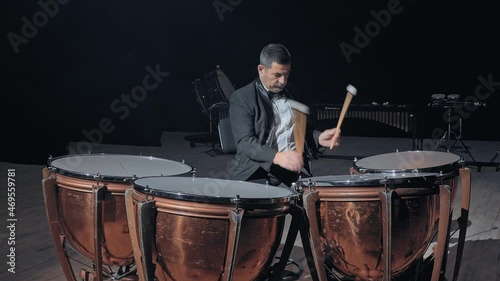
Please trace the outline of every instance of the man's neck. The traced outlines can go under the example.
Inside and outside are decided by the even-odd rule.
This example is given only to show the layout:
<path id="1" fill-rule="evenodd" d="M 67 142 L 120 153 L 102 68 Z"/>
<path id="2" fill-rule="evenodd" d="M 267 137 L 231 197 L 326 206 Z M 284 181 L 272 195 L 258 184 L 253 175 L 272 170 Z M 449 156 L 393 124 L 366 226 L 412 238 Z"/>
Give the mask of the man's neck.
<path id="1" fill-rule="evenodd" d="M 265 90 L 267 91 L 265 92 L 269 92 L 269 90 L 265 85 L 261 79 L 259 76 L 259 78 L 260 82 Z"/>

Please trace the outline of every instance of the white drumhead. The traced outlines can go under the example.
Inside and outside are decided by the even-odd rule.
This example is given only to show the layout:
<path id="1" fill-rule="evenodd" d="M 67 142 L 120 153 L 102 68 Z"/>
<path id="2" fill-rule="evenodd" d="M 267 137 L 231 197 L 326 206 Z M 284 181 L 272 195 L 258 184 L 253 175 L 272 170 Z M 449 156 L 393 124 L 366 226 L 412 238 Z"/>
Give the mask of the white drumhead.
<path id="1" fill-rule="evenodd" d="M 355 162 L 355 166 L 361 170 L 374 171 L 390 171 L 395 172 L 403 170 L 415 170 L 424 171 L 429 170 L 435 172 L 440 172 L 440 168 L 446 171 L 458 168 L 461 157 L 453 153 L 434 151 L 406 151 L 404 152 L 399 152 L 376 155 L 360 159 Z"/>
<path id="2" fill-rule="evenodd" d="M 248 182 L 227 180 L 223 179 L 186 177 L 149 177 L 136 179 L 133 183 L 135 189 L 144 192 L 145 187 L 152 193 L 158 196 L 169 198 L 173 198 L 198 201 L 202 198 L 207 201 L 226 201 L 238 197 L 243 200 L 250 199 L 257 201 L 264 200 L 269 200 L 287 198 L 294 194 L 290 189 L 286 188 Z"/>
<path id="3" fill-rule="evenodd" d="M 432 99 L 441 100 L 445 98 L 446 96 L 445 94 L 441 94 L 437 93 L 438 94 L 432 94 L 431 97 Z"/>
<path id="4" fill-rule="evenodd" d="M 49 161 L 49 167 L 61 173 L 83 177 L 93 178 L 98 175 L 105 179 L 117 180 L 122 179 L 129 179 L 135 177 L 158 176 L 170 176 L 186 174 L 192 171 L 192 166 L 176 161 L 148 156 L 141 156 L 121 154 L 86 154 L 84 155 L 73 155 L 55 158 Z"/>
<path id="5" fill-rule="evenodd" d="M 352 186 L 356 186 L 375 187 L 382 186 L 386 183 L 393 184 L 399 184 L 407 186 L 413 185 L 426 186 L 433 186 L 437 180 L 439 175 L 436 173 L 410 173 L 366 173 L 342 175 L 324 176 L 305 178 L 299 181 L 299 185 L 306 187 L 310 184 L 317 187 Z"/>

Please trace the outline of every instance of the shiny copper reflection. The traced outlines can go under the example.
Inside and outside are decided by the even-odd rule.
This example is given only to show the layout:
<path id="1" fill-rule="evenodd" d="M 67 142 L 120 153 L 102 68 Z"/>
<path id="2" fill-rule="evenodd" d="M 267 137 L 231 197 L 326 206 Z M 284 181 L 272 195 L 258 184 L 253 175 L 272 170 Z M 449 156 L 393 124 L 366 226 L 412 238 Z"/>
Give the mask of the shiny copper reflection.
<path id="1" fill-rule="evenodd" d="M 200 203 L 149 196 L 149 200 L 154 200 L 157 208 L 154 239 L 153 259 L 156 269 L 155 276 L 159 281 L 174 280 L 210 280 L 219 281 L 224 271 L 229 231 L 228 210 L 234 209 L 234 205 Z M 289 207 L 288 203 L 277 203 L 272 205 L 262 206 L 242 206 L 246 211 L 243 217 L 237 251 L 234 271 L 232 280 L 238 281 L 249 280 L 261 280 L 272 261 L 281 241 L 284 228 L 285 217 Z M 131 193 L 135 206 L 138 202 L 145 200 L 145 194 L 134 190 Z"/>
<path id="2" fill-rule="evenodd" d="M 57 207 L 61 229 L 61 231 L 65 238 L 77 252 L 93 260 L 95 259 L 94 240 L 92 189 L 97 183 L 96 181 L 69 177 L 58 174 L 53 176 L 56 176 L 57 192 L 58 196 L 57 201 Z M 99 182 L 100 187 L 106 185 L 105 199 L 103 202 L 103 229 L 102 233 L 103 241 L 103 245 L 101 249 L 103 264 L 113 266 L 123 266 L 132 264 L 134 259 L 129 232 L 126 214 L 124 195 L 125 190 L 132 187 L 130 183 Z"/>
<path id="3" fill-rule="evenodd" d="M 319 234 L 321 242 L 321 251 L 323 255 L 325 265 L 347 277 L 357 280 L 380 280 L 383 276 L 383 244 L 382 219 L 381 203 L 378 198 L 378 193 L 384 191 L 383 187 L 316 187 L 315 190 L 319 192 L 319 201 L 317 205 Z M 436 214 L 435 210 L 435 191 L 429 188 L 404 188 L 395 190 L 402 198 L 394 200 L 392 218 L 391 262 L 392 268 L 391 276 L 396 277 L 407 269 L 416 259 L 421 258 L 431 241 Z"/>

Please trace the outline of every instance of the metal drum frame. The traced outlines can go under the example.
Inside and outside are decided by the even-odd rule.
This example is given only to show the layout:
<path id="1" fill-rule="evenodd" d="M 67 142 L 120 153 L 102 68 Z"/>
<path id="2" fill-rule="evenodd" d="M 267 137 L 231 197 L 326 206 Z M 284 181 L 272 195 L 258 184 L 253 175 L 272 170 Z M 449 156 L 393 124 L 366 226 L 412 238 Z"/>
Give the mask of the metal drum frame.
<path id="1" fill-rule="evenodd" d="M 248 193 L 257 184 L 218 179 L 200 178 L 183 178 L 171 177 L 167 178 L 147 177 L 134 181 L 134 188 L 126 191 L 126 206 L 139 280 L 143 281 L 190 280 L 263 280 L 271 274 L 269 270 L 273 258 L 280 244 L 285 221 L 294 193 L 287 189 L 264 185 L 257 186 L 263 189 L 279 189 L 281 193 L 288 195 L 264 198 L 252 198 Z M 247 195 L 229 194 L 215 194 L 205 196 L 203 189 L 208 186 L 214 187 L 234 192 L 235 185 L 247 190 Z"/>
<path id="2" fill-rule="evenodd" d="M 303 194 L 302 199 L 310 231 L 310 242 L 319 281 L 327 280 L 331 277 L 337 280 L 381 280 L 388 281 L 401 275 L 416 260 L 422 257 L 425 250 L 430 244 L 435 213 L 432 202 L 437 198 L 434 194 L 439 194 L 441 215 L 449 213 L 451 201 L 451 188 L 446 185 L 437 185 L 439 175 L 434 173 L 413 173 L 404 175 L 403 174 L 358 174 L 326 177 L 315 177 L 299 181 Z M 435 249 L 436 256 L 435 267 L 432 273 L 432 281 L 437 281 L 440 277 L 440 268 L 443 261 L 449 220 L 440 220 L 438 232 L 438 243 Z M 384 253 L 391 253 L 390 258 Z M 402 248 L 403 244 L 409 248 Z"/>
<path id="3" fill-rule="evenodd" d="M 451 187 L 451 204 L 450 213 L 447 217 L 451 222 L 453 214 L 453 209 L 459 178 L 461 185 L 461 213 L 457 220 L 459 227 L 459 237 L 457 247 L 457 252 L 452 281 L 457 280 L 464 248 L 466 232 L 469 214 L 471 190 L 471 172 L 469 168 L 465 167 L 465 161 L 459 156 L 448 152 L 430 151 L 407 151 L 391 153 L 387 153 L 371 156 L 360 159 L 355 159 L 353 165 L 350 170 L 351 173 L 404 173 L 413 172 L 436 173 L 440 173 L 441 182 Z M 446 271 L 446 255 L 442 267 L 443 275 Z M 446 253 L 448 250 L 449 236 L 448 235 L 446 246 Z M 455 156 L 453 160 L 449 156 Z M 439 203 L 435 208 L 439 209 Z M 441 214 L 438 218 L 443 217 Z"/>
<path id="4" fill-rule="evenodd" d="M 79 280 L 93 280 L 100 281 L 106 278 L 114 280 L 137 280 L 133 251 L 128 226 L 124 195 L 126 190 L 132 187 L 131 181 L 136 177 L 136 173 L 148 173 L 136 165 L 137 171 L 133 171 L 134 165 L 130 163 L 116 163 L 124 169 L 124 174 L 108 174 L 90 173 L 86 171 L 89 167 L 89 160 L 98 160 L 115 159 L 119 160 L 138 159 L 146 161 L 158 161 L 178 164 L 178 170 L 188 173 L 194 168 L 183 163 L 170 160 L 152 157 L 115 154 L 88 154 L 84 155 L 71 155 L 49 159 L 48 164 L 42 171 L 43 175 L 42 185 L 46 210 L 50 229 L 57 254 L 64 273 L 68 281 L 77 281 L 67 249 L 67 245 L 83 256 L 91 260 L 93 269 L 89 270 L 81 268 Z M 82 170 L 78 170 L 79 164 L 71 161 L 76 160 L 88 162 L 81 165 Z M 164 170 L 163 175 L 169 175 L 172 171 Z"/>

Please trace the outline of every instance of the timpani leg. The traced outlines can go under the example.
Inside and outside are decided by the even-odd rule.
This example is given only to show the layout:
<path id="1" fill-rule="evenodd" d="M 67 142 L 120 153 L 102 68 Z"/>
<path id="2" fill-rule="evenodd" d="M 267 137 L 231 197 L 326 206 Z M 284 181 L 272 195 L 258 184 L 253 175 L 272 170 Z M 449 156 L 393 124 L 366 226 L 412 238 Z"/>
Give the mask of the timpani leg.
<path id="1" fill-rule="evenodd" d="M 131 243 L 134 255 L 134 258 L 137 270 L 137 274 L 139 278 L 139 281 L 145 281 L 145 269 L 142 262 L 142 254 L 139 243 L 139 239 L 137 227 L 138 226 L 137 213 L 132 197 L 133 189 L 129 189 L 125 191 L 125 197 L 127 217 L 127 221 L 130 235 L 131 239 Z"/>
<path id="2" fill-rule="evenodd" d="M 96 274 L 95 277 L 95 281 L 103 281 L 103 277 L 102 250 L 102 235 L 103 231 L 102 224 L 102 202 L 104 199 L 104 195 L 106 188 L 98 185 L 93 188 L 92 195 L 93 218 L 94 238 L 94 253 L 95 255 L 94 262 Z"/>
<path id="3" fill-rule="evenodd" d="M 143 265 L 144 271 L 144 275 L 145 281 L 155 281 L 155 265 L 153 262 L 153 243 L 155 240 L 154 236 L 155 232 L 155 224 L 153 219 L 156 215 L 155 210 L 155 201 L 151 201 L 139 202 L 137 206 L 137 211 L 139 219 L 138 230 L 139 239 L 139 243 L 142 255 L 141 261 Z"/>
<path id="4" fill-rule="evenodd" d="M 448 218 L 450 214 L 451 200 L 451 188 L 446 185 L 440 185 L 440 208 L 438 232 L 438 237 L 437 244 L 435 250 L 435 257 L 431 280 L 432 281 L 439 281 L 442 275 L 444 274 L 443 269 L 443 260 L 446 253 L 446 246 L 448 239 L 449 219 L 442 219 L 444 218 Z"/>
<path id="5" fill-rule="evenodd" d="M 322 254 L 321 247 L 319 228 L 317 221 L 316 203 L 319 199 L 319 194 L 316 190 L 311 192 L 306 192 L 304 195 L 304 201 L 303 199 L 304 208 L 306 212 L 309 224 L 310 234 L 309 240 L 311 245 L 313 258 L 316 270 L 320 281 L 328 281 L 324 263 L 324 258 Z"/>
<path id="6" fill-rule="evenodd" d="M 462 187 L 461 210 L 461 215 L 458 220 L 459 226 L 459 235 L 455 265 L 453 277 L 453 281 L 457 280 L 458 275 L 462 258 L 465 240 L 467 226 L 469 214 L 470 201 L 471 191 L 471 172 L 469 168 L 461 168 L 460 171 L 461 183 Z"/>
<path id="7" fill-rule="evenodd" d="M 391 259 L 392 251 L 391 246 L 392 236 L 391 238 L 392 230 L 392 210 L 393 190 L 384 190 L 386 191 L 380 192 L 379 197 L 381 201 L 382 209 L 382 220 L 383 260 L 384 268 L 383 281 L 390 281 L 392 272 L 391 263 Z"/>
<path id="8" fill-rule="evenodd" d="M 44 178 L 42 181 L 44 199 L 48 222 L 53 242 L 55 247 L 56 253 L 60 262 L 63 272 L 65 276 L 67 281 L 77 281 L 73 271 L 65 246 L 65 239 L 64 235 L 60 231 L 60 227 L 58 219 L 58 215 L 56 207 L 56 178 L 49 178 L 48 173 L 44 170 Z M 47 168 L 43 169 L 46 170 Z"/>
<path id="9" fill-rule="evenodd" d="M 236 257 L 238 243 L 240 234 L 242 218 L 245 210 L 237 207 L 233 210 L 229 210 L 229 214 L 230 228 L 228 238 L 229 238 L 228 245 L 226 253 L 226 259 L 224 268 L 224 272 L 222 278 L 223 281 L 231 281 L 233 273 Z"/>

